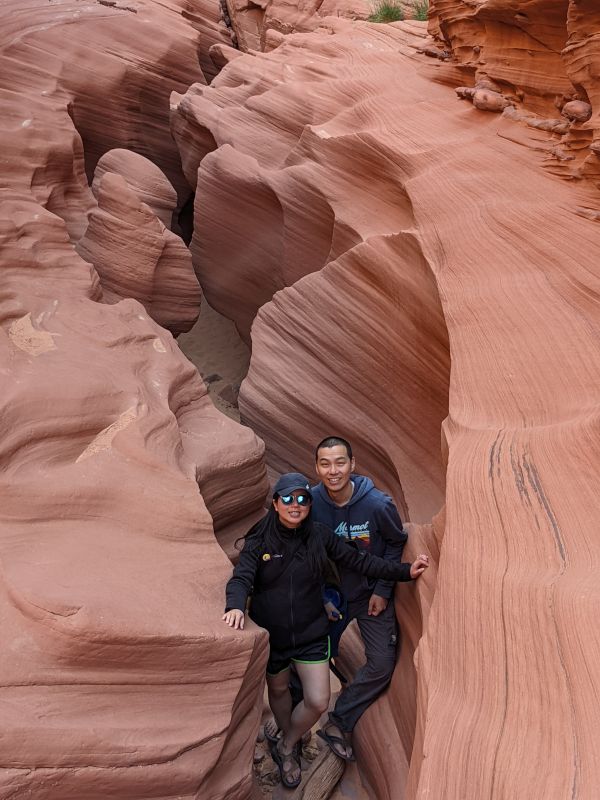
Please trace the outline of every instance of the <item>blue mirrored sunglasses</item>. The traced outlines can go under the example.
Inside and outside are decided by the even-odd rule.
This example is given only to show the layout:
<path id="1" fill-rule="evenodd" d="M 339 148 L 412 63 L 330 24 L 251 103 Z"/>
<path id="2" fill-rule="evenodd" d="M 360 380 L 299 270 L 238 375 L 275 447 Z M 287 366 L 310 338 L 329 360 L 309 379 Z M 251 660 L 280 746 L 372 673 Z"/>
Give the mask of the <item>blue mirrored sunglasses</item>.
<path id="1" fill-rule="evenodd" d="M 294 497 L 294 495 L 280 495 L 279 498 L 285 506 L 291 506 L 295 500 L 300 506 L 307 506 L 311 504 L 312 499 L 310 495 L 306 494 L 299 494 Z"/>

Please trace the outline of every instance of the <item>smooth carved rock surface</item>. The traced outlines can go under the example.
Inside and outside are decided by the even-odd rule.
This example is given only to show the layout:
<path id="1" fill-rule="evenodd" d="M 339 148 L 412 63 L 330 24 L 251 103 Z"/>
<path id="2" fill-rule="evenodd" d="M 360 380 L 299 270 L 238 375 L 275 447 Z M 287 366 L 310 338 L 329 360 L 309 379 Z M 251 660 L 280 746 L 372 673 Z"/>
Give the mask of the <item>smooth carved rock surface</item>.
<path id="1" fill-rule="evenodd" d="M 165 227 L 164 223 L 144 200 L 148 200 L 156 207 L 163 220 L 173 214 L 177 200 L 175 190 L 155 166 L 139 155 L 130 153 L 136 163 L 132 177 L 123 163 L 113 165 L 121 168 L 121 175 L 108 171 L 109 163 L 106 156 L 100 161 L 92 187 L 99 206 L 90 211 L 88 228 L 77 246 L 78 253 L 94 266 L 100 278 L 104 302 L 116 302 L 124 298 L 133 298 L 140 301 L 154 320 L 175 334 L 189 330 L 194 324 L 200 312 L 201 292 L 192 265 L 191 255 L 181 238 Z M 141 161 L 146 161 L 149 179 L 144 181 Z M 162 185 L 157 182 L 162 175 Z"/>
<path id="2" fill-rule="evenodd" d="M 212 299 L 248 334 L 253 317 L 251 367 L 240 396 L 240 409 L 264 435 L 273 465 L 310 467 L 311 448 L 321 435 L 336 430 L 356 441 L 359 461 L 415 520 L 433 498 L 445 499 L 445 514 L 432 525 L 411 528 L 411 548 L 427 547 L 437 566 L 422 584 L 397 589 L 408 644 L 386 699 L 367 712 L 356 733 L 357 747 L 375 798 L 444 798 L 594 798 L 600 778 L 593 713 L 600 688 L 596 627 L 598 540 L 594 497 L 600 452 L 594 434 L 600 364 L 596 344 L 599 333 L 598 225 L 581 213 L 598 207 L 598 194 L 559 180 L 545 171 L 538 149 L 553 136 L 503 115 L 480 113 L 455 98 L 460 70 L 421 55 L 409 27 L 329 22 L 319 33 L 289 37 L 273 52 L 234 59 L 208 90 L 198 86 L 179 102 L 178 142 L 197 171 L 195 252 Z M 410 657 L 419 637 L 421 614 L 425 630 L 416 650 L 416 677 Z M 441 446 L 436 451 L 435 434 L 447 409 Z M 559 15 L 550 3 L 548 21 L 551 35 Z M 197 160 L 212 138 L 218 149 Z M 226 217 L 238 220 L 233 232 Z"/>
<path id="3" fill-rule="evenodd" d="M 245 0 L 227 0 L 228 11 L 235 31 L 238 45 L 241 51 L 269 51 L 280 43 L 282 36 L 297 32 L 305 33 L 317 29 L 324 19 L 331 17 L 355 20 L 367 20 L 376 10 L 377 3 L 370 0 L 292 0 L 259 0 L 252 2 Z M 407 21 L 413 20 L 415 13 L 415 0 L 400 0 L 393 4 L 399 7 Z"/>
<path id="4" fill-rule="evenodd" d="M 174 95 L 172 129 L 181 151 L 185 176 L 196 189 L 195 225 L 191 248 L 197 274 L 211 306 L 232 318 L 247 341 L 256 312 L 276 291 L 332 261 L 347 250 L 374 235 L 396 233 L 413 225 L 412 209 L 400 181 L 403 166 L 391 164 L 385 152 L 372 147 L 368 138 L 348 137 L 345 148 L 321 121 L 335 119 L 336 110 L 344 111 L 347 104 L 347 81 L 335 81 L 336 71 L 345 56 L 322 35 L 301 41 L 315 55 L 311 62 L 288 66 L 282 58 L 263 54 L 234 60 L 209 87 L 193 86 L 183 97 Z M 363 82 L 367 104 L 370 83 L 378 80 L 376 63 L 371 69 L 367 58 Z M 252 218 L 252 231 L 228 224 L 232 207 L 242 220 Z M 341 167 L 335 171 L 326 168 L 331 148 Z M 295 54 L 294 40 L 288 40 L 284 51 Z M 319 76 L 330 77 L 323 92 Z M 413 38 L 405 34 L 407 50 L 413 44 Z M 375 176 L 378 180 L 376 194 L 370 184 Z M 306 87 L 313 85 L 317 91 L 308 94 Z M 259 91 L 263 82 L 268 91 Z"/>
<path id="5" fill-rule="evenodd" d="M 173 90 L 183 91 L 192 81 L 207 82 L 199 58 L 209 78 L 216 70 L 207 50 L 214 42 L 231 43 L 230 33 L 220 19 L 218 0 L 204 0 L 199 4 L 191 4 L 186 0 L 169 0 L 160 3 L 149 0 L 118 0 L 112 5 L 90 0 L 66 0 L 50 3 L 37 0 L 25 7 L 17 0 L 3 4 L 0 46 L 3 54 L 1 86 L 6 126 L 20 130 L 18 157 L 4 149 L 3 178 L 10 186 L 14 172 L 20 176 L 24 160 L 36 165 L 38 141 L 47 146 L 40 129 L 55 137 L 56 162 L 35 173 L 31 188 L 39 202 L 51 211 L 58 210 L 65 216 L 72 238 L 79 239 L 87 224 L 85 212 L 94 202 L 88 187 L 82 185 L 80 174 L 84 164 L 90 183 L 99 158 L 111 148 L 130 149 L 154 161 L 185 200 L 190 190 L 182 179 L 179 156 L 168 129 L 168 97 Z M 20 104 L 14 104 L 14 92 L 20 95 Z M 77 160 L 72 158 L 73 147 L 78 149 Z M 44 122 L 52 117 L 52 131 Z"/>
<path id="6" fill-rule="evenodd" d="M 173 223 L 173 214 L 177 205 L 177 194 L 174 188 L 164 174 L 153 162 L 141 155 L 130 150 L 119 148 L 106 152 L 99 160 L 95 170 L 91 189 L 98 202 L 100 183 L 105 174 L 110 173 L 122 176 L 141 201 L 158 217 L 165 227 L 170 228 Z"/>
<path id="7" fill-rule="evenodd" d="M 314 469 L 312 446 L 333 430 L 349 437 L 356 448 L 361 468 L 378 477 L 378 485 L 395 496 L 403 519 L 428 520 L 443 505 L 444 471 L 440 450 L 440 427 L 448 409 L 449 356 L 447 335 L 435 281 L 423 256 L 418 238 L 411 232 L 374 236 L 280 294 L 260 310 L 253 328 L 253 354 L 249 374 L 241 389 L 240 406 L 242 417 L 266 440 L 270 464 L 282 472 L 297 463 L 310 474 Z M 281 430 L 281 419 L 294 421 Z"/>
<path id="8" fill-rule="evenodd" d="M 182 355 L 169 332 L 158 326 L 135 299 L 105 305 L 96 271 L 73 249 L 96 202 L 85 179 L 83 143 L 73 125 L 74 109 L 95 110 L 98 138 L 90 116 L 83 141 L 93 154 L 122 144 L 124 132 L 140 132 L 139 149 L 169 141 L 166 98 L 185 78 L 203 78 L 197 66 L 197 33 L 174 6 L 134 3 L 135 11 L 93 3 L 5 4 L 2 12 L 1 93 L 2 188 L 0 192 L 0 368 L 2 379 L 0 554 L 1 684 L 0 797 L 51 800 L 243 799 L 250 797 L 253 742 L 260 717 L 255 701 L 264 677 L 266 635 L 253 628 L 237 635 L 222 626 L 223 585 L 232 567 L 214 537 L 213 526 L 224 530 L 251 517 L 261 507 L 267 488 L 262 444 L 253 433 L 216 412 L 196 371 Z M 177 174 L 177 153 L 170 143 L 156 158 Z"/>

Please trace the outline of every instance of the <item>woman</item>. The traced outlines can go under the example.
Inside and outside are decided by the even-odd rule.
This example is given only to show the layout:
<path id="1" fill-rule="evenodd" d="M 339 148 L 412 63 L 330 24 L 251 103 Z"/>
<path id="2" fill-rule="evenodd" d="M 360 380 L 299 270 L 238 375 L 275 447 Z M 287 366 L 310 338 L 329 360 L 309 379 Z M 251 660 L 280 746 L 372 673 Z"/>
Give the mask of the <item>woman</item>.
<path id="1" fill-rule="evenodd" d="M 270 633 L 270 651 L 267 667 L 267 686 L 270 705 L 282 735 L 272 750 L 284 787 L 293 788 L 301 782 L 300 762 L 296 745 L 327 709 L 330 697 L 328 620 L 322 597 L 323 572 L 328 558 L 369 577 L 405 581 L 417 578 L 428 567 L 428 556 L 420 555 L 412 565 L 384 560 L 349 546 L 327 527 L 311 522 L 310 513 L 312 498 L 307 478 L 300 473 L 286 473 L 277 481 L 270 510 L 246 535 L 240 558 L 226 589 L 225 623 L 236 629 L 243 629 L 247 597 L 252 594 L 250 617 Z M 302 683 L 304 699 L 293 710 L 289 687 L 291 661 Z"/>

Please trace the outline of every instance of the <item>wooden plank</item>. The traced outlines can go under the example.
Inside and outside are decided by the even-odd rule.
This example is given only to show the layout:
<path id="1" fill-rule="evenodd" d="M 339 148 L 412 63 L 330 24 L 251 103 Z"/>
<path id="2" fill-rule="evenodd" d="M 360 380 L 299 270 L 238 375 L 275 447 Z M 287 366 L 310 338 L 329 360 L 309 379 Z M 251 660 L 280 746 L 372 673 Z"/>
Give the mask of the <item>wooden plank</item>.
<path id="1" fill-rule="evenodd" d="M 280 784 L 273 790 L 272 800 L 328 800 L 343 774 L 345 763 L 339 758 L 327 747 L 322 749 L 311 763 L 307 771 L 303 771 L 301 784 L 294 789 L 286 789 Z"/>

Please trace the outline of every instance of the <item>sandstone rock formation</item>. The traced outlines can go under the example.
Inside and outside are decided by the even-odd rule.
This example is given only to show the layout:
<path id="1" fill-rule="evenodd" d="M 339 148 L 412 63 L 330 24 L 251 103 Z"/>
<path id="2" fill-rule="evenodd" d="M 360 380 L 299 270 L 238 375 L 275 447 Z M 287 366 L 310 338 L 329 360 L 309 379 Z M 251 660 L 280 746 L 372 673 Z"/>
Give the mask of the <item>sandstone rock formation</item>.
<path id="1" fill-rule="evenodd" d="M 215 410 L 195 369 L 184 359 L 170 334 L 151 320 L 141 304 L 131 299 L 107 305 L 95 270 L 74 251 L 96 202 L 86 180 L 102 152 L 125 146 L 152 158 L 184 194 L 188 193 L 168 128 L 168 93 L 202 77 L 197 56 L 199 44 L 220 38 L 216 3 L 203 22 L 186 3 L 59 2 L 9 3 L 2 8 L 0 67 L 2 174 L 0 229 L 2 292 L 0 299 L 0 369 L 3 376 L 1 449 L 3 500 L 0 515 L 0 585 L 2 712 L 0 798 L 116 800 L 249 798 L 253 739 L 260 719 L 255 700 L 264 677 L 265 635 L 254 628 L 236 635 L 222 624 L 223 585 L 232 568 L 213 535 L 213 526 L 226 532 L 250 519 L 262 505 L 267 487 L 260 440 Z M 132 192 L 115 173 L 106 172 L 99 193 L 111 174 L 114 191 Z"/>
<path id="2" fill-rule="evenodd" d="M 87 230 L 77 247 L 79 254 L 94 266 L 100 278 L 104 302 L 115 302 L 126 297 L 139 300 L 154 320 L 175 334 L 188 330 L 194 325 L 200 310 L 201 292 L 193 268 L 190 253 L 180 237 L 164 226 L 170 224 L 177 202 L 176 192 L 158 168 L 142 156 L 131 151 L 115 150 L 100 158 L 92 187 L 99 207 L 90 210 Z"/>
<path id="3" fill-rule="evenodd" d="M 323 20 L 329 17 L 342 18 L 353 20 L 368 20 L 377 10 L 378 0 L 301 0 L 295 3 L 288 0 L 227 0 L 227 6 L 236 37 L 236 42 L 241 51 L 267 51 L 279 45 L 282 36 L 292 33 L 309 32 L 318 29 Z M 415 3 L 422 4 L 423 0 L 394 0 L 394 6 L 398 7 L 405 20 L 410 21 L 415 17 Z"/>
<path id="4" fill-rule="evenodd" d="M 589 103 L 595 110 L 591 116 L 566 116 L 572 124 L 560 128 L 545 126 L 562 137 L 557 148 L 549 150 L 552 158 L 569 164 L 548 164 L 552 170 L 567 177 L 578 178 L 587 177 L 597 182 L 600 172 L 600 166 L 595 145 L 600 139 L 598 77 L 600 12 L 594 0 L 534 0 L 528 3 L 517 0 L 431 0 L 429 30 L 452 52 L 453 62 L 460 65 L 463 76 L 470 73 L 474 84 L 484 81 L 491 82 L 490 88 L 502 92 L 510 102 L 546 120 L 573 102 Z M 530 125 L 530 119 L 526 113 L 522 118 Z"/>
<path id="5" fill-rule="evenodd" d="M 595 798 L 599 777 L 595 708 L 600 686 L 595 619 L 598 551 L 595 508 L 598 339 L 598 12 L 592 0 L 434 0 L 428 42 L 423 24 L 369 25 L 322 17 L 350 6 L 239 5 L 239 43 L 270 52 L 240 55 L 214 0 L 68 0 L 4 5 L 0 58 L 2 173 L 0 208 L 3 280 L 0 301 L 0 364 L 4 377 L 1 449 L 4 490 L 0 522 L 3 718 L 0 798 L 245 800 L 251 793 L 250 767 L 265 660 L 265 636 L 253 628 L 237 634 L 222 627 L 222 587 L 231 567 L 213 534 L 226 546 L 260 509 L 267 487 L 260 440 L 216 412 L 199 377 L 152 315 L 177 332 L 191 322 L 199 298 L 183 246 L 167 229 L 193 188 L 195 197 L 194 265 L 212 305 L 232 318 L 254 352 L 239 404 L 244 416 L 265 439 L 271 468 L 312 468 L 312 446 L 323 434 L 338 431 L 354 441 L 360 468 L 393 494 L 411 528 L 407 557 L 426 548 L 434 564 L 420 584 L 399 587 L 396 600 L 405 643 L 389 694 L 365 713 L 354 738 L 365 778 L 376 798 Z M 124 228 L 145 232 L 161 254 L 133 253 Z M 120 284 L 125 248 L 145 280 Z M 359 662 L 359 644 L 348 635 L 344 655 L 348 669 Z M 170 277 L 153 293 L 147 287 L 163 268 Z M 104 226 L 112 226 L 114 248 L 108 251 Z"/>
<path id="6" fill-rule="evenodd" d="M 3 25 L 0 43 L 7 60 L 3 63 L 2 85 L 7 101 L 16 91 L 22 100 L 14 112 L 13 126 L 22 126 L 22 144 L 35 144 L 44 120 L 53 115 L 58 149 L 65 148 L 65 164 L 58 160 L 46 174 L 38 173 L 32 188 L 45 204 L 79 216 L 79 236 L 86 223 L 82 221 L 81 180 L 74 180 L 67 170 L 81 169 L 79 158 L 73 168 L 71 155 L 74 124 L 82 140 L 87 175 L 90 183 L 99 157 L 112 148 L 124 147 L 146 156 L 162 170 L 178 191 L 190 192 L 181 178 L 178 152 L 168 132 L 168 96 L 173 89 L 184 89 L 192 81 L 206 82 L 216 68 L 207 54 L 209 43 L 231 41 L 229 32 L 219 20 L 220 10 L 216 0 L 191 4 L 186 0 L 169 0 L 165 2 L 117 0 L 113 3 L 73 0 L 36 2 L 24 9 L 22 3 L 11 1 L 2 6 Z M 6 152 L 5 179 L 9 180 L 14 163 Z M 71 120 L 65 119 L 56 109 L 66 109 Z M 54 194 L 43 189 L 52 185 Z"/>
<path id="7" fill-rule="evenodd" d="M 360 467 L 377 476 L 379 485 L 395 495 L 403 519 L 427 520 L 441 508 L 444 496 L 444 473 L 440 451 L 440 426 L 447 413 L 449 362 L 447 334 L 436 284 L 416 236 L 411 232 L 374 236 L 277 296 L 260 310 L 253 329 L 253 354 L 249 375 L 242 387 L 240 402 L 242 416 L 265 439 L 269 448 L 269 463 L 281 472 L 298 463 L 310 474 L 314 472 L 313 445 L 334 430 L 349 437 L 358 451 Z"/>
<path id="8" fill-rule="evenodd" d="M 244 51 L 270 49 L 269 37 L 272 32 L 280 35 L 298 32 L 306 32 L 316 29 L 323 17 L 334 16 L 341 16 L 353 19 L 366 19 L 371 12 L 371 6 L 368 0 L 308 0 L 308 2 L 287 2 L 283 0 L 228 0 L 227 4 L 240 49 Z"/>
<path id="9" fill-rule="evenodd" d="M 98 202 L 101 183 L 105 175 L 113 174 L 122 176 L 141 202 L 145 204 L 156 216 L 166 228 L 171 228 L 175 223 L 173 215 L 177 205 L 177 193 L 166 177 L 156 165 L 148 159 L 131 150 L 117 148 L 106 153 L 100 158 L 94 172 L 94 176 L 91 188 L 95 198 Z"/>
<path id="10" fill-rule="evenodd" d="M 199 85 L 175 101 L 173 128 L 197 190 L 194 254 L 207 297 L 252 338 L 253 356 L 240 401 L 242 413 L 265 438 L 272 465 L 310 468 L 312 444 L 334 429 L 356 441 L 359 464 L 390 490 L 410 518 L 424 523 L 445 499 L 445 514 L 430 525 L 411 527 L 411 548 L 425 543 L 439 567 L 422 585 L 397 590 L 407 644 L 389 696 L 366 713 L 357 730 L 357 745 L 375 798 L 593 797 L 600 776 L 595 755 L 595 721 L 589 713 L 600 686 L 593 621 L 596 544 L 594 423 L 599 362 L 596 354 L 598 274 L 596 262 L 598 193 L 591 183 L 576 188 L 544 170 L 542 158 L 560 141 L 554 126 L 525 125 L 508 114 L 484 114 L 457 100 L 453 90 L 471 67 L 487 90 L 509 95 L 522 118 L 549 119 L 549 103 L 560 92 L 560 109 L 575 96 L 556 46 L 560 39 L 558 3 L 547 3 L 547 23 L 539 32 L 540 74 L 532 72 L 524 45 L 515 64 L 501 73 L 498 32 L 506 23 L 502 3 L 467 4 L 438 0 L 435 9 L 439 26 L 453 47 L 455 61 L 426 58 L 411 25 L 380 26 L 329 20 L 319 32 L 289 36 L 272 52 L 235 58 L 207 90 Z M 486 44 L 489 75 L 478 74 L 471 55 Z M 529 3 L 532 20 L 541 19 L 543 4 Z M 446 412 L 440 448 L 435 435 Z M 550 90 L 541 77 L 546 70 L 554 82 Z M 411 665 L 423 618 L 424 632 Z"/>

